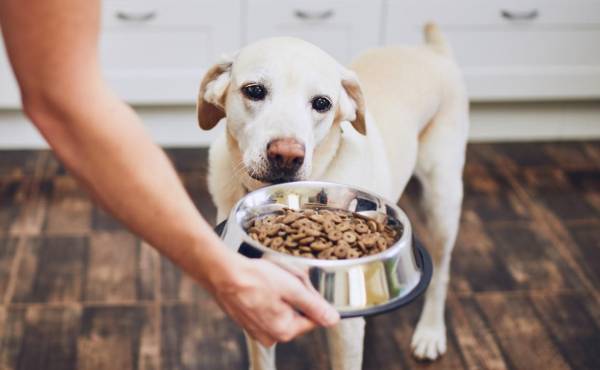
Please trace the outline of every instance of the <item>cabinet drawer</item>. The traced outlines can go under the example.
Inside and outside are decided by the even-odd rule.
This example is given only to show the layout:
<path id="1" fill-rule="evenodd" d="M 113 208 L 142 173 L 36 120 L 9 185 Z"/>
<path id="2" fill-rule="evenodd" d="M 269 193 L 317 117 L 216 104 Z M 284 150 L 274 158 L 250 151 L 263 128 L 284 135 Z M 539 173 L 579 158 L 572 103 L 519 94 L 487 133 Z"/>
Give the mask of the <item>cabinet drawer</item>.
<path id="1" fill-rule="evenodd" d="M 150 0 L 146 1 L 136 0 L 111 0 L 107 1 L 103 1 L 103 11 L 102 24 L 104 29 L 119 30 L 123 30 L 134 29 L 143 25 L 147 27 L 197 27 L 208 20 L 221 10 L 229 10 L 225 4 L 235 2 L 225 1 L 221 1 L 217 2 L 208 0 L 177 0 L 173 1 L 163 0 Z"/>
<path id="2" fill-rule="evenodd" d="M 285 1 L 247 0 L 247 41 L 251 42 L 262 38 L 276 36 L 290 36 L 302 38 L 322 48 L 342 63 L 347 63 L 357 54 L 364 49 L 378 45 L 381 28 L 380 19 L 383 4 L 381 0 L 367 1 L 348 0 L 344 1 L 317 1 L 313 0 L 305 1 L 294 0 Z"/>
<path id="3" fill-rule="evenodd" d="M 104 3 L 103 14 L 103 29 L 100 46 L 102 65 L 108 79 L 120 96 L 129 102 L 139 104 L 162 103 L 190 103 L 194 101 L 198 85 L 204 70 L 218 59 L 220 53 L 237 50 L 241 43 L 240 30 L 241 11 L 238 0 L 228 0 L 217 2 L 206 0 L 185 1 L 181 0 L 169 2 L 170 1 L 109 1 Z"/>
<path id="4" fill-rule="evenodd" d="M 494 26 L 515 25 L 525 27 L 529 24 L 542 25 L 577 25 L 582 26 L 600 24 L 600 2 L 596 0 L 578 0 L 574 1 L 558 0 L 458 0 L 453 1 L 433 0 L 387 0 L 390 20 L 397 23 L 412 23 L 416 21 L 433 20 L 445 25 L 468 26 Z"/>
<path id="5" fill-rule="evenodd" d="M 584 0 L 575 2 L 555 1 L 487 1 L 483 3 L 469 0 L 449 3 L 437 0 L 415 2 L 410 0 L 406 2 L 389 0 L 387 4 L 387 18 L 384 42 L 388 44 L 422 43 L 421 30 L 425 22 L 432 20 L 439 24 L 451 44 L 457 59 L 464 72 L 471 97 L 475 100 L 510 100 L 580 98 L 588 99 L 600 97 L 600 48 L 596 47 L 600 39 L 600 2 Z"/>

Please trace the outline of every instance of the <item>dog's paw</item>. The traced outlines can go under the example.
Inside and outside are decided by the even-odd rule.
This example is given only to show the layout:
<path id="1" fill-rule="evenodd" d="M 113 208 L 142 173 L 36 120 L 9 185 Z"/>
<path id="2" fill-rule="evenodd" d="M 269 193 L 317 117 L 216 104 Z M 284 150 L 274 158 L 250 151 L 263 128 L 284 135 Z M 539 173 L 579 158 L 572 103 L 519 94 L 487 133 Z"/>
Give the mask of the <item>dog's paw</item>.
<path id="1" fill-rule="evenodd" d="M 446 352 L 446 331 L 444 325 L 418 325 L 413 335 L 411 345 L 415 357 L 421 360 L 435 360 Z"/>

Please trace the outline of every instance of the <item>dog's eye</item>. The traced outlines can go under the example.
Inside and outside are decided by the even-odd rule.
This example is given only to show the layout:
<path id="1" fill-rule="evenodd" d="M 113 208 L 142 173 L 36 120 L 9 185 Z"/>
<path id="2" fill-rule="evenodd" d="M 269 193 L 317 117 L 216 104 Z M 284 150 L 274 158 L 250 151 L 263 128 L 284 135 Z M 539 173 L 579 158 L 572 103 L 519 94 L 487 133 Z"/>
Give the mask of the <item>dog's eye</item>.
<path id="1" fill-rule="evenodd" d="M 244 86 L 241 90 L 244 95 L 248 98 L 252 100 L 258 101 L 264 99 L 267 93 L 267 90 L 264 85 L 258 84 L 251 84 Z"/>
<path id="2" fill-rule="evenodd" d="M 322 113 L 328 111 L 331 107 L 332 104 L 328 98 L 322 96 L 318 96 L 313 99 L 311 103 L 312 104 L 312 108 L 318 112 Z"/>

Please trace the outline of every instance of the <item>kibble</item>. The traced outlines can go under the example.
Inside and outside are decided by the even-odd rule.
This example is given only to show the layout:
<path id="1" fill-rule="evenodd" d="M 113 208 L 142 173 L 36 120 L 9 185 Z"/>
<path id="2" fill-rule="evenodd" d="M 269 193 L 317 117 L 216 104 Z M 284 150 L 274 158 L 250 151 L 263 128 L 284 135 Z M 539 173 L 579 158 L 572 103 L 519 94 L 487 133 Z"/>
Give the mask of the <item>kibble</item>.
<path id="1" fill-rule="evenodd" d="M 282 253 L 308 258 L 329 259 L 352 259 L 379 253 L 390 247 L 399 237 L 398 232 L 385 224 L 358 214 L 347 211 L 322 208 L 310 208 L 297 210 L 286 208 L 276 213 L 251 219 L 247 228 L 248 235 L 265 246 Z"/>

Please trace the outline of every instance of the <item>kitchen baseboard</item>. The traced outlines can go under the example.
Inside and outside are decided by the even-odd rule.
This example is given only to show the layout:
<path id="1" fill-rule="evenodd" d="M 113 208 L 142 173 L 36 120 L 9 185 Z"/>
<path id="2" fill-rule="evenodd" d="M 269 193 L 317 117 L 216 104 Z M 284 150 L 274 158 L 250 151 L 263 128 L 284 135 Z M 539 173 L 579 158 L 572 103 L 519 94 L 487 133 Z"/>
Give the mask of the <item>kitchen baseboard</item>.
<path id="1" fill-rule="evenodd" d="M 600 139 L 600 101 L 588 102 L 547 102 L 525 103 L 473 103 L 471 109 L 471 119 L 470 142 L 492 141 L 523 141 Z M 136 107 L 151 135 L 161 145 L 167 147 L 199 147 L 208 146 L 223 127 L 218 127 L 210 132 L 203 131 L 197 126 L 195 109 L 191 106 L 154 106 L 150 107 Z M 47 148 L 45 141 L 19 110 L 0 110 L 0 149 L 28 149 Z"/>
<path id="2" fill-rule="evenodd" d="M 469 136 L 471 142 L 494 141 L 533 141 L 556 140 L 579 140 L 600 139 L 600 101 L 582 101 L 562 102 L 533 102 L 511 103 L 475 103 L 471 105 L 471 128 Z"/>

